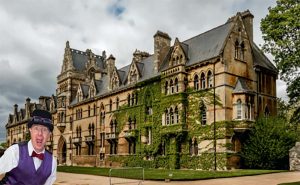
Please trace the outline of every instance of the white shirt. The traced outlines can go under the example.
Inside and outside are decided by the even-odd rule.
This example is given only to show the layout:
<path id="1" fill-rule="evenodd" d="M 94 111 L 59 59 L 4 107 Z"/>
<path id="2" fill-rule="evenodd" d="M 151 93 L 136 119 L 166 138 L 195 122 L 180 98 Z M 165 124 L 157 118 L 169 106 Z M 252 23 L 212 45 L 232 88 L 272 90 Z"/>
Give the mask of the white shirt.
<path id="1" fill-rule="evenodd" d="M 19 158 L 19 148 L 18 144 L 14 144 L 7 149 L 4 154 L 0 159 L 0 174 L 2 174 L 10 171 L 14 168 L 18 166 Z M 53 155 L 52 164 L 52 169 L 51 174 L 48 178 L 44 185 L 51 185 L 55 182 L 56 178 L 56 174 L 57 164 L 55 157 Z M 34 165 L 36 170 L 39 168 L 42 162 L 43 161 L 35 157 L 33 157 Z M 30 157 L 34 149 L 32 145 L 31 139 L 28 143 L 28 154 Z M 44 154 L 45 150 L 41 152 L 42 154 L 43 152 Z"/>

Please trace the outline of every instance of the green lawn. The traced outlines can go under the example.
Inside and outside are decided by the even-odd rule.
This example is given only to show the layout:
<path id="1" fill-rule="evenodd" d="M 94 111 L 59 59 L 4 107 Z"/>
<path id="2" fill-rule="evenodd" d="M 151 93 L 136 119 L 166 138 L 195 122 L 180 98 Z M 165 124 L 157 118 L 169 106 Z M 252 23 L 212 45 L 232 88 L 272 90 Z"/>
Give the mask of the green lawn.
<path id="1" fill-rule="evenodd" d="M 227 177 L 234 177 L 241 176 L 256 175 L 263 174 L 281 172 L 285 171 L 273 170 L 244 170 L 222 171 L 211 171 L 189 170 L 176 170 L 154 169 L 145 169 L 145 180 L 163 180 L 169 178 L 173 180 L 192 180 L 207 179 Z M 61 172 L 77 173 L 84 174 L 89 174 L 103 176 L 109 176 L 109 172 L 110 168 L 83 167 L 58 166 L 58 171 Z M 121 171 L 117 170 L 113 170 L 112 176 L 127 178 L 141 178 L 140 171 L 135 171 L 132 169 L 127 170 L 123 170 Z"/>
<path id="2" fill-rule="evenodd" d="M 300 185 L 300 180 L 299 182 L 285 183 L 277 184 L 280 185 Z"/>

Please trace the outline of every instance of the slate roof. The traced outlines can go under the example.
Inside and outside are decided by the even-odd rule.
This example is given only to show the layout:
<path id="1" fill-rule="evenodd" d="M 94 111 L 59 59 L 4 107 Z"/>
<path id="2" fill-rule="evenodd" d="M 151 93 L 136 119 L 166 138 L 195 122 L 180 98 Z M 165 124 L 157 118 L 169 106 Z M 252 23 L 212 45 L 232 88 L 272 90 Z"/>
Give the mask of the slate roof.
<path id="1" fill-rule="evenodd" d="M 83 95 L 84 98 L 88 97 L 89 91 L 89 85 L 81 84 L 82 91 Z"/>
<path id="2" fill-rule="evenodd" d="M 246 82 L 243 78 L 238 78 L 238 79 L 236 83 L 235 87 L 233 91 L 233 93 L 255 93 L 251 90 L 250 90 Z"/>
<path id="3" fill-rule="evenodd" d="M 253 53 L 254 62 L 254 66 L 256 66 L 263 67 L 263 68 L 271 70 L 273 72 L 278 73 L 278 70 L 276 68 L 271 62 L 262 52 L 255 43 L 252 43 L 251 45 Z"/>
<path id="4" fill-rule="evenodd" d="M 223 51 L 225 45 L 235 23 L 234 19 L 230 19 L 230 21 L 228 21 L 224 24 L 214 28 L 191 38 L 180 43 L 181 46 L 188 59 L 186 65 L 187 67 L 195 64 L 200 63 L 219 56 Z M 154 71 L 154 55 L 150 55 L 149 57 L 143 59 L 142 61 L 136 62 L 137 67 L 141 76 L 137 82 L 141 82 L 152 78 L 160 75 L 160 73 L 168 68 L 168 61 L 174 48 L 172 45 L 169 50 L 167 55 L 162 63 L 158 72 Z M 251 43 L 252 51 L 254 62 L 254 66 L 262 67 L 270 70 L 274 72 L 277 72 L 276 68 L 260 50 L 254 43 Z M 85 64 L 88 60 L 87 53 L 72 49 L 72 55 L 75 68 L 80 71 L 85 70 Z M 96 96 L 104 95 L 110 92 L 109 87 L 108 75 L 104 75 L 96 84 L 97 92 Z M 127 79 L 131 63 L 117 70 L 118 76 L 119 74 L 121 85 L 120 83 L 119 89 L 125 88 L 132 84 L 127 84 Z M 252 92 L 247 86 L 246 82 L 242 79 L 238 79 L 236 86 L 234 90 L 235 93 L 244 92 L 250 93 Z M 97 64 L 100 68 L 100 69 L 104 70 L 105 64 L 101 56 L 95 55 L 97 59 Z"/>
<path id="5" fill-rule="evenodd" d="M 188 66 L 192 65 L 199 62 L 207 60 L 214 57 L 218 56 L 222 50 L 225 43 L 226 39 L 230 32 L 232 25 L 233 27 L 233 22 L 229 22 L 225 24 L 208 31 L 194 37 L 183 42 L 184 44 L 188 45 L 188 57 L 189 59 L 187 65 Z"/>
<path id="6" fill-rule="evenodd" d="M 85 65 L 88 60 L 88 56 L 87 52 L 79 51 L 80 50 L 71 49 L 73 64 L 76 70 L 79 71 L 84 71 L 85 69 Z M 104 64 L 102 56 L 96 55 L 95 54 L 96 64 L 100 69 L 104 69 Z"/>

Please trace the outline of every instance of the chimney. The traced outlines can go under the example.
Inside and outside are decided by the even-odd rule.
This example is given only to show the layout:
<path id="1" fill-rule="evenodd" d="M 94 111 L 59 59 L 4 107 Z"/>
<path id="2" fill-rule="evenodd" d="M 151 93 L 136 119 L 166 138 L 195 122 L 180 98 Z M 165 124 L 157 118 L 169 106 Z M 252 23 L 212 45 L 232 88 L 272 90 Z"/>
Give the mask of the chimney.
<path id="1" fill-rule="evenodd" d="M 160 31 L 157 31 L 155 35 L 153 36 L 154 38 L 154 68 L 155 72 L 158 72 L 160 66 L 163 60 L 167 54 L 170 47 L 171 39 L 168 34 Z"/>
<path id="2" fill-rule="evenodd" d="M 25 110 L 25 119 L 29 119 L 30 117 L 30 103 L 31 99 L 29 97 L 26 99 Z"/>
<path id="3" fill-rule="evenodd" d="M 246 29 L 247 33 L 249 37 L 250 42 L 253 42 L 253 19 L 254 17 L 249 10 L 247 10 L 241 13 L 241 15 L 242 19 Z"/>
<path id="4" fill-rule="evenodd" d="M 106 67 L 107 65 L 107 72 L 109 85 L 109 89 L 113 88 L 111 86 L 111 82 L 112 74 L 114 70 L 115 66 L 115 58 L 112 54 L 108 57 Z"/>
<path id="5" fill-rule="evenodd" d="M 133 61 L 136 62 L 140 62 L 144 59 L 150 56 L 149 53 L 141 51 L 140 51 L 136 49 L 134 53 L 133 54 Z"/>

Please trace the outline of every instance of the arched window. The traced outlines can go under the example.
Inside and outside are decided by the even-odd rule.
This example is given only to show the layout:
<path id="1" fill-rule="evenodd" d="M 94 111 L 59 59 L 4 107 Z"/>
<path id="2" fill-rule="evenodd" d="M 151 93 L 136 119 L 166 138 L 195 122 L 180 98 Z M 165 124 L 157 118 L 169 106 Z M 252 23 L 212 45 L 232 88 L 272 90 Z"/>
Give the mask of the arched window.
<path id="1" fill-rule="evenodd" d="M 82 132 L 81 126 L 79 126 L 79 137 L 81 137 L 81 130 Z"/>
<path id="2" fill-rule="evenodd" d="M 173 108 L 171 108 L 170 111 L 170 120 L 171 118 L 170 124 L 174 124 L 174 117 Z"/>
<path id="3" fill-rule="evenodd" d="M 105 125 L 105 110 L 103 104 L 101 104 L 100 115 L 100 124 Z"/>
<path id="4" fill-rule="evenodd" d="M 194 78 L 194 88 L 195 90 L 199 90 L 199 79 L 198 75 L 195 75 Z"/>
<path id="5" fill-rule="evenodd" d="M 89 133 L 90 136 L 91 134 L 91 125 L 90 123 L 88 127 Z"/>
<path id="6" fill-rule="evenodd" d="M 165 84 L 165 95 L 169 94 L 168 93 L 168 81 L 166 81 Z"/>
<path id="7" fill-rule="evenodd" d="M 131 105 L 134 105 L 135 101 L 134 103 L 135 99 L 135 95 L 136 94 L 132 93 L 131 98 Z"/>
<path id="8" fill-rule="evenodd" d="M 170 123 L 170 118 L 169 111 L 167 110 L 165 111 L 166 119 L 166 125 L 169 125 Z"/>
<path id="9" fill-rule="evenodd" d="M 206 114 L 207 110 L 205 105 L 202 103 L 201 104 L 200 109 L 201 123 L 202 125 L 206 125 L 207 119 L 207 115 Z"/>
<path id="10" fill-rule="evenodd" d="M 116 101 L 116 108 L 118 111 L 119 107 L 119 98 L 117 96 Z"/>
<path id="11" fill-rule="evenodd" d="M 93 115 L 95 116 L 97 112 L 97 108 L 95 103 L 94 106 L 94 114 Z"/>
<path id="12" fill-rule="evenodd" d="M 112 111 L 112 100 L 110 98 L 109 105 L 109 110 Z"/>
<path id="13" fill-rule="evenodd" d="M 240 46 L 240 60 L 244 60 L 244 54 L 245 46 L 243 41 Z"/>
<path id="14" fill-rule="evenodd" d="M 208 71 L 207 78 L 208 84 L 208 88 L 214 87 L 213 86 L 213 76 L 211 71 Z"/>
<path id="15" fill-rule="evenodd" d="M 136 92 L 135 95 L 135 103 L 137 106 L 138 102 L 138 92 Z"/>
<path id="16" fill-rule="evenodd" d="M 131 103 L 130 98 L 130 94 L 128 94 L 127 99 L 127 103 L 129 107 L 130 105 L 130 101 Z"/>
<path id="17" fill-rule="evenodd" d="M 179 90 L 178 80 L 179 79 L 175 78 L 175 92 L 178 92 Z"/>
<path id="18" fill-rule="evenodd" d="M 268 107 L 269 106 L 266 106 L 264 112 L 265 117 L 269 117 L 270 115 L 270 111 Z"/>
<path id="19" fill-rule="evenodd" d="M 170 81 L 171 94 L 175 93 L 174 92 L 174 86 L 172 78 Z"/>
<path id="20" fill-rule="evenodd" d="M 91 126 L 91 135 L 94 135 L 95 133 L 95 129 L 94 122 Z"/>
<path id="21" fill-rule="evenodd" d="M 238 59 L 239 57 L 239 43 L 236 39 L 235 46 L 235 58 Z"/>
<path id="22" fill-rule="evenodd" d="M 90 106 L 88 106 L 88 116 L 92 115 L 90 113 Z"/>
<path id="23" fill-rule="evenodd" d="M 203 72 L 201 75 L 201 80 L 200 78 L 201 82 L 201 89 L 207 88 L 206 87 L 206 82 L 205 75 Z"/>
<path id="24" fill-rule="evenodd" d="M 237 108 L 237 119 L 242 119 L 242 103 L 240 99 L 237 100 L 237 106 L 236 104 Z"/>
<path id="25" fill-rule="evenodd" d="M 177 123 L 175 124 L 179 123 L 179 115 L 177 106 L 175 107 L 174 116 L 174 123 Z"/>

